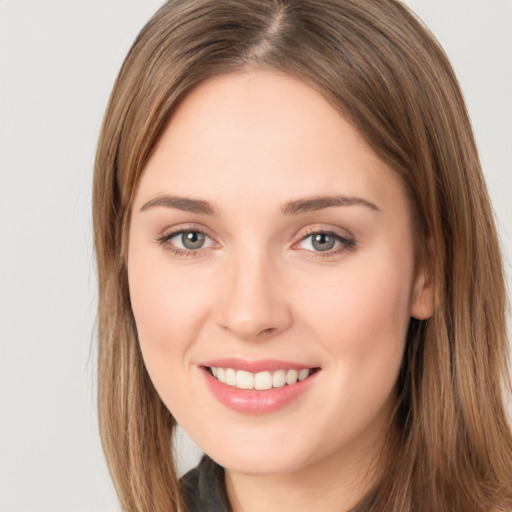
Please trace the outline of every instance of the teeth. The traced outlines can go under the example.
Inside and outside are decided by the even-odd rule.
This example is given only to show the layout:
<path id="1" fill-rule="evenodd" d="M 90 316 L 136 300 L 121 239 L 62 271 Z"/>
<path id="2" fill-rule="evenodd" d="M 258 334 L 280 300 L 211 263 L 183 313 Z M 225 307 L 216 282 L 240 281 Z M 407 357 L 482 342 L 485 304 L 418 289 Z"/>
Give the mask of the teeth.
<path id="1" fill-rule="evenodd" d="M 291 385 L 297 382 L 298 374 L 297 370 L 289 370 L 286 375 L 286 383 L 289 385 Z"/>
<path id="2" fill-rule="evenodd" d="M 309 376 L 309 369 L 301 369 L 298 373 L 298 380 L 301 381 L 305 379 Z"/>
<path id="3" fill-rule="evenodd" d="M 294 369 L 287 370 L 280 369 L 273 372 L 267 371 L 256 373 L 240 370 L 236 370 L 232 368 L 212 367 L 210 369 L 214 377 L 221 382 L 239 389 L 248 390 L 268 390 L 272 388 L 278 388 L 287 385 L 292 385 L 299 381 L 305 380 L 311 374 L 311 370 L 307 368 L 302 369 L 298 371 Z"/>
<path id="4" fill-rule="evenodd" d="M 236 387 L 240 389 L 244 389 L 249 390 L 254 389 L 254 374 L 246 371 L 238 371 L 236 377 Z"/>
<path id="5" fill-rule="evenodd" d="M 236 386 L 237 381 L 237 377 L 236 373 L 238 373 L 234 370 L 235 369 L 230 368 L 226 369 L 226 378 L 225 383 L 231 386 Z"/>
<path id="6" fill-rule="evenodd" d="M 273 373 L 272 378 L 272 383 L 273 387 L 281 387 L 285 385 L 286 383 L 286 374 L 285 370 L 278 370 Z M 309 375 L 309 370 L 307 370 L 307 371 Z"/>
<path id="7" fill-rule="evenodd" d="M 265 371 L 256 374 L 254 380 L 254 389 L 259 390 L 266 390 L 272 388 L 272 375 L 269 371 Z"/>

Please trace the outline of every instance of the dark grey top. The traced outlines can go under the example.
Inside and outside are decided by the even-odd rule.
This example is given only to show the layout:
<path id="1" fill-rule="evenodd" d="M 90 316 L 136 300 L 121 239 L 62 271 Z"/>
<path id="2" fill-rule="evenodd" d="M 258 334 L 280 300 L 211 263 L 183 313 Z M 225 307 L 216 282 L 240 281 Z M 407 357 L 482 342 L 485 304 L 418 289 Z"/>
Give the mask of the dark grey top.
<path id="1" fill-rule="evenodd" d="M 186 512 L 232 512 L 226 493 L 224 479 L 224 469 L 208 457 L 204 456 L 201 460 L 198 466 L 187 473 L 181 478 L 180 483 L 186 505 Z"/>

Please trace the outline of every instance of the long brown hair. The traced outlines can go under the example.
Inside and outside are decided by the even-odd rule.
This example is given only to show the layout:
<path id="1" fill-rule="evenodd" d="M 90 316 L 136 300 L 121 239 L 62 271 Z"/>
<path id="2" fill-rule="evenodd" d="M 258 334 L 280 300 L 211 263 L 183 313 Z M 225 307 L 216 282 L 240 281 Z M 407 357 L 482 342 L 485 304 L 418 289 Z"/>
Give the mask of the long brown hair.
<path id="1" fill-rule="evenodd" d="M 375 487 L 353 510 L 358 512 L 445 511 L 486 512 L 512 506 L 512 439 L 502 393 L 508 383 L 508 351 L 506 329 L 506 294 L 496 229 L 469 120 L 456 77 L 443 50 L 422 23 L 400 2 L 391 0 L 174 0 L 165 4 L 144 27 L 129 52 L 114 86 L 100 136 L 94 175 L 93 216 L 99 287 L 98 331 L 99 357 L 99 422 L 104 450 L 123 509 L 130 512 L 177 511 L 182 507 L 173 454 L 173 418 L 159 398 L 144 368 L 131 309 L 126 266 L 127 233 L 132 201 L 143 169 L 177 103 L 196 85 L 213 75 L 257 68 L 289 73 L 315 87 L 359 130 L 375 152 L 401 176 L 413 206 L 418 257 L 425 261 L 435 289 L 435 314 L 426 321 L 411 320 L 406 352 L 397 388 L 399 401 L 386 469 Z"/>

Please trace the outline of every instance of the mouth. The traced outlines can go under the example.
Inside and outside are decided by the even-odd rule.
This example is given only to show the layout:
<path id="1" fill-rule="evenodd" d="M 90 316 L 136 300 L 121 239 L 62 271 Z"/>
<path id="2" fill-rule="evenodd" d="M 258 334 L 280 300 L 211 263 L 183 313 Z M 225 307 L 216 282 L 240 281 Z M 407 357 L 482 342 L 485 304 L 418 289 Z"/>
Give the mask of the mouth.
<path id="1" fill-rule="evenodd" d="M 299 369 L 289 368 L 282 368 L 274 370 L 267 370 L 254 373 L 246 370 L 238 370 L 230 367 L 212 366 L 205 366 L 206 371 L 215 379 L 221 383 L 242 390 L 247 390 L 264 391 L 287 386 L 292 386 L 298 382 L 302 382 L 318 371 L 320 368 L 303 368 Z"/>
<path id="2" fill-rule="evenodd" d="M 202 362 L 199 366 L 205 378 L 205 383 L 212 394 L 219 402 L 237 413 L 252 414 L 264 414 L 276 412 L 298 401 L 301 396 L 308 395 L 308 390 L 314 387 L 320 373 L 321 367 L 309 367 L 303 363 L 273 359 L 249 360 L 229 357 Z"/>

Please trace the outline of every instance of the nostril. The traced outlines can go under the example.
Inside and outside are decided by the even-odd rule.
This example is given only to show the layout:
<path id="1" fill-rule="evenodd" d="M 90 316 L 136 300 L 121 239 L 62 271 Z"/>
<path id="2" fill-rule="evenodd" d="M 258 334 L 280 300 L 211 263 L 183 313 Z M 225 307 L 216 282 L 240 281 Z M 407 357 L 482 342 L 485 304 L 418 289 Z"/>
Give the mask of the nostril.
<path id="1" fill-rule="evenodd" d="M 262 330 L 259 334 L 261 336 L 270 335 L 276 332 L 277 330 L 276 328 L 272 327 L 270 328 L 266 328 Z"/>

